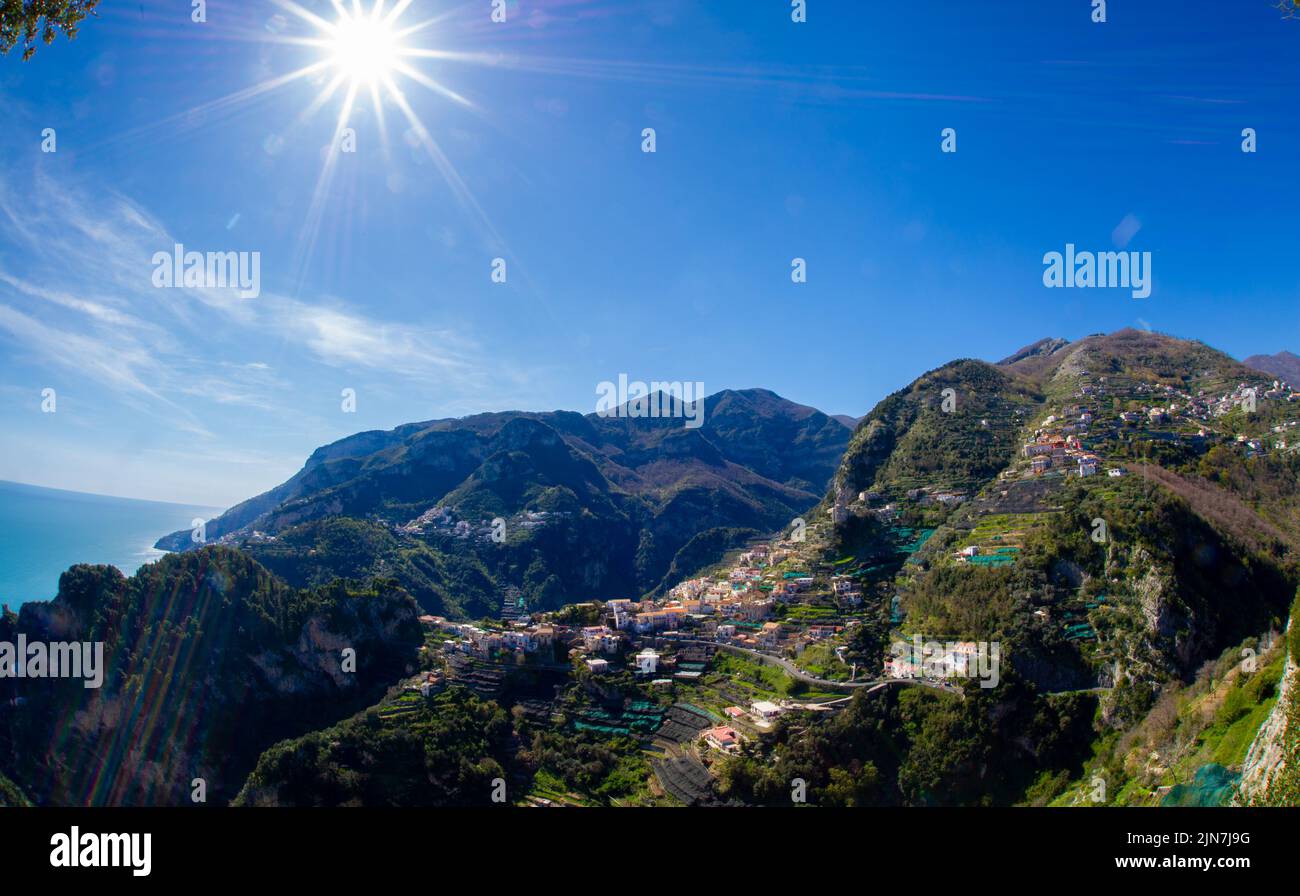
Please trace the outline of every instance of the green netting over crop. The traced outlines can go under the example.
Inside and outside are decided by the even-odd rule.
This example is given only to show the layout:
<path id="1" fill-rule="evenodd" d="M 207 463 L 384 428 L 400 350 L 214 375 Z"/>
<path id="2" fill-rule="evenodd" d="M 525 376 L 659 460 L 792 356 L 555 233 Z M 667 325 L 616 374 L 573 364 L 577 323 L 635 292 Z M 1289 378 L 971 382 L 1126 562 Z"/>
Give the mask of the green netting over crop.
<path id="1" fill-rule="evenodd" d="M 1171 788 L 1161 801 L 1160 806 L 1215 807 L 1228 805 L 1240 779 L 1240 774 L 1231 772 L 1220 764 L 1210 764 L 1199 768 L 1191 784 L 1178 784 Z"/>

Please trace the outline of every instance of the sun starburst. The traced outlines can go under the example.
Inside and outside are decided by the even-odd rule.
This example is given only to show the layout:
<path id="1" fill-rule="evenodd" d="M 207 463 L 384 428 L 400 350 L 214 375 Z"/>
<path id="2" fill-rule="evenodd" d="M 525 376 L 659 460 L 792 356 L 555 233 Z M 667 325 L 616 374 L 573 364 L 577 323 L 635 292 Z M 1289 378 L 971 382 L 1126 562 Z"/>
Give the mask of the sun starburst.
<path id="1" fill-rule="evenodd" d="M 329 37 L 330 62 L 334 67 L 345 74 L 354 82 L 369 84 L 391 75 L 398 63 L 402 48 L 392 24 L 373 15 L 359 15 L 342 12 Z M 380 7 L 377 3 L 374 12 L 378 12 Z"/>
<path id="2" fill-rule="evenodd" d="M 293 263 L 300 285 L 306 276 L 328 206 L 334 202 L 343 212 L 340 222 L 346 225 L 354 193 L 335 189 L 335 178 L 340 169 L 355 176 L 402 167 L 408 160 L 390 150 L 389 116 L 403 145 L 423 150 L 460 208 L 479 229 L 481 239 L 503 257 L 513 254 L 432 130 L 420 119 L 448 103 L 483 120 L 491 129 L 504 130 L 502 122 L 430 74 L 427 66 L 491 69 L 545 78 L 580 79 L 692 88 L 721 85 L 753 88 L 775 82 L 804 84 L 808 76 L 800 72 L 768 72 L 606 58 L 540 57 L 510 50 L 511 32 L 505 30 L 492 51 L 456 49 L 457 38 L 479 39 L 482 7 L 443 0 L 270 0 L 281 12 L 253 27 L 239 23 L 212 39 L 272 44 L 303 51 L 294 68 L 170 114 L 104 136 L 98 146 L 156 139 L 195 131 L 268 102 L 271 96 L 307 84 L 319 89 L 294 115 L 277 108 L 275 130 L 265 134 L 261 145 L 273 156 L 312 131 L 309 122 L 330 106 L 333 133 L 322 149 L 322 164 L 303 220 Z M 412 84 L 436 99 L 430 106 L 403 89 Z M 376 127 L 372 141 L 357 112 L 362 105 Z M 284 62 L 286 53 L 266 53 L 265 62 L 274 69 Z M 344 145 L 356 153 L 355 164 L 340 164 Z M 443 133 L 456 126 L 449 115 L 440 119 Z M 403 179 L 395 169 L 387 183 L 402 186 Z M 880 93 L 881 99 L 912 96 Z"/>
<path id="3" fill-rule="evenodd" d="M 301 111 L 291 127 L 299 126 L 338 96 L 342 96 L 331 141 L 304 224 L 303 239 L 299 249 L 300 265 L 311 255 L 343 140 L 359 98 L 369 100 L 379 131 L 379 143 L 386 159 L 389 151 L 385 107 L 395 108 L 405 121 L 404 134 L 424 148 L 460 202 L 476 214 L 490 232 L 492 227 L 403 91 L 401 81 L 409 81 L 465 108 L 474 108 L 466 98 L 430 77 L 412 63 L 418 59 L 437 59 L 455 55 L 443 51 L 412 45 L 412 41 L 438 24 L 446 15 L 408 24 L 402 20 L 413 0 L 400 0 L 388 9 L 384 0 L 376 0 L 366 9 L 360 0 L 331 0 L 334 15 L 331 20 L 308 10 L 294 0 L 272 0 L 307 26 L 308 34 L 277 34 L 276 42 L 318 49 L 321 58 L 294 73 L 285 81 L 308 77 L 320 78 L 324 84 L 313 100 Z"/>
<path id="4" fill-rule="evenodd" d="M 378 104 L 381 99 L 397 103 L 401 93 L 397 76 L 402 76 L 464 106 L 472 105 L 465 98 L 429 77 L 409 63 L 412 58 L 437 58 L 445 54 L 440 51 L 408 45 L 408 39 L 433 27 L 440 20 L 436 17 L 411 25 L 401 22 L 413 0 L 400 0 L 390 9 L 385 9 L 385 0 L 375 0 L 368 10 L 362 7 L 362 0 L 352 0 L 350 7 L 342 0 L 331 0 L 335 15 L 332 21 L 311 12 L 292 0 L 273 0 L 276 4 L 308 25 L 313 33 L 305 36 L 281 35 L 281 42 L 318 48 L 323 55 L 308 73 L 315 74 L 325 70 L 333 73 L 318 98 L 316 109 L 346 83 L 351 96 L 362 90 L 368 91 Z"/>

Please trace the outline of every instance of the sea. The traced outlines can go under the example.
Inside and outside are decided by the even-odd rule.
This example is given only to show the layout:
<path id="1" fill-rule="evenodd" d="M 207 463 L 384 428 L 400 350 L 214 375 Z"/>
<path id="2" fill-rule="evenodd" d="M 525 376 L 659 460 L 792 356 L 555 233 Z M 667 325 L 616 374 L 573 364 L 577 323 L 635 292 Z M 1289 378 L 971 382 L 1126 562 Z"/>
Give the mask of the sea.
<path id="1" fill-rule="evenodd" d="M 129 576 L 141 566 L 162 557 L 165 553 L 152 547 L 161 536 L 190 527 L 196 518 L 211 519 L 222 511 L 216 508 L 136 500 L 45 488 L 0 480 L 0 602 L 15 610 L 26 601 L 51 599 L 56 595 L 60 573 L 76 563 L 111 564 Z"/>

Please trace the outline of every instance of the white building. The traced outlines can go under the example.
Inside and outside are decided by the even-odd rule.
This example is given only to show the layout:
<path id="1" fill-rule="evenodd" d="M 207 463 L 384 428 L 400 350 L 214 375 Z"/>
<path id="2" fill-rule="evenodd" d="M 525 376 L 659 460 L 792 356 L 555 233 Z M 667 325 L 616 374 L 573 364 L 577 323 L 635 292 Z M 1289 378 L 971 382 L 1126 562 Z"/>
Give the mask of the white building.
<path id="1" fill-rule="evenodd" d="M 639 673 L 645 675 L 652 675 L 656 673 L 659 658 L 659 654 L 652 649 L 646 648 L 639 653 L 636 657 L 637 668 Z"/>

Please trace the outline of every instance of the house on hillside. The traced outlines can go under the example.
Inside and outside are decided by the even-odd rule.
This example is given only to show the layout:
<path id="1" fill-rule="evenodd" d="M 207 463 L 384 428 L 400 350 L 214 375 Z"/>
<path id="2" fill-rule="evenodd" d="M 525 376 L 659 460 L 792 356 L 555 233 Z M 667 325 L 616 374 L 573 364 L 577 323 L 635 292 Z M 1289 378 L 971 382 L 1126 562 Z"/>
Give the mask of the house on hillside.
<path id="1" fill-rule="evenodd" d="M 763 625 L 756 639 L 759 646 L 765 649 L 772 649 L 778 646 L 780 638 L 781 628 L 780 624 L 776 622 L 768 622 Z"/>
<path id="2" fill-rule="evenodd" d="M 656 674 L 659 660 L 659 654 L 651 648 L 646 648 L 636 655 L 636 662 L 638 674 L 647 676 Z"/>
<path id="3" fill-rule="evenodd" d="M 741 737 L 735 729 L 728 726 L 718 726 L 705 731 L 703 737 L 708 746 L 725 753 L 733 753 L 739 750 L 741 743 Z"/>
<path id="4" fill-rule="evenodd" d="M 603 626 L 584 627 L 581 632 L 584 649 L 590 652 L 594 652 L 610 654 L 618 652 L 622 641 L 622 635 Z"/>

